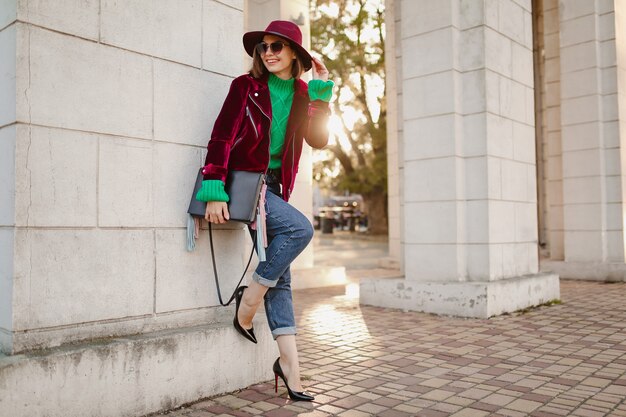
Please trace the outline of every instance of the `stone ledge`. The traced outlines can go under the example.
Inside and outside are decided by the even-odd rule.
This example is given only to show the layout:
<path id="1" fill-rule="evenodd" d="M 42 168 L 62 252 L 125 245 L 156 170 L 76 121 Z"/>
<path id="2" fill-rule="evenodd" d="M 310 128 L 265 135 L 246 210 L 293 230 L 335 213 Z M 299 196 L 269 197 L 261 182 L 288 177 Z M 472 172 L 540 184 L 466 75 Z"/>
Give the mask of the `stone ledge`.
<path id="1" fill-rule="evenodd" d="M 475 318 L 486 318 L 542 304 L 560 297 L 559 278 L 557 274 L 540 274 L 529 275 L 489 282 L 414 282 L 403 279 L 362 279 L 360 289 L 360 299 L 362 304 L 445 315 Z"/>
<path id="2" fill-rule="evenodd" d="M 89 344 L 54 348 L 38 352 L 9 356 L 0 356 L 0 409 L 3 415 L 18 417 L 46 416 L 51 417 L 105 417 L 140 416 L 166 409 L 170 409 L 198 399 L 236 390 L 272 378 L 271 364 L 279 354 L 264 321 L 256 324 L 259 343 L 255 345 L 243 339 L 231 325 L 207 325 L 93 342 Z"/>
<path id="3" fill-rule="evenodd" d="M 569 279 L 573 279 L 610 282 L 626 282 L 626 263 L 594 262 L 574 262 L 546 260 L 540 260 L 540 269 L 547 272 L 552 271 L 557 274 L 562 278 Z"/>

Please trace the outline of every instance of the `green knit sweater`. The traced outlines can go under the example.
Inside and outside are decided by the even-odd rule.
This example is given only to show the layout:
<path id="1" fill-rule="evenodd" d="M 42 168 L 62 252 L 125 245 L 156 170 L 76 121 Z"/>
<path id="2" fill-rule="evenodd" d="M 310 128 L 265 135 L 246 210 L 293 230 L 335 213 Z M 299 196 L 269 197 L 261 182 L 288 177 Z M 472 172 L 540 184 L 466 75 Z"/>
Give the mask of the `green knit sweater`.
<path id="1" fill-rule="evenodd" d="M 294 86 L 294 79 L 285 80 L 281 79 L 273 74 L 270 74 L 268 81 L 272 111 L 272 121 L 270 135 L 270 161 L 269 168 L 273 169 L 281 167 L 281 162 L 287 124 L 293 100 Z M 228 202 L 229 198 L 224 189 L 224 183 L 219 180 L 204 180 L 201 187 L 196 196 L 197 199 L 203 201 L 219 201 Z M 331 81 L 315 80 L 311 80 L 308 84 L 309 97 L 311 101 L 318 100 L 329 102 L 332 96 L 332 88 L 335 84 Z"/>

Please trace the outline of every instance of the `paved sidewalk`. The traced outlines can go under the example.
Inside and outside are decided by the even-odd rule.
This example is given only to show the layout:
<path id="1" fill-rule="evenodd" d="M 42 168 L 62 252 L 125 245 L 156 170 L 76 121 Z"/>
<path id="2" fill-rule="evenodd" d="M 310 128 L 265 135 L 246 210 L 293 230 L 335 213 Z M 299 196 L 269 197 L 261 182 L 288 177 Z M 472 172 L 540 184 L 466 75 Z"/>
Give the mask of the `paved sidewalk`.
<path id="1" fill-rule="evenodd" d="M 300 332 L 299 339 L 305 386 L 317 396 L 314 403 L 293 402 L 287 399 L 286 390 L 279 381 L 279 394 L 274 394 L 273 380 L 235 393 L 200 402 L 166 415 L 196 417 L 261 415 L 271 417 L 336 415 L 350 417 L 374 415 L 386 417 L 405 416 L 537 416 L 626 416 L 626 283 L 610 284 L 562 281 L 561 286 L 563 304 L 485 320 L 449 318 L 359 305 L 357 298 L 346 297 L 344 287 L 302 290 L 294 293 Z M 268 367 L 275 358 L 267 358 Z"/>

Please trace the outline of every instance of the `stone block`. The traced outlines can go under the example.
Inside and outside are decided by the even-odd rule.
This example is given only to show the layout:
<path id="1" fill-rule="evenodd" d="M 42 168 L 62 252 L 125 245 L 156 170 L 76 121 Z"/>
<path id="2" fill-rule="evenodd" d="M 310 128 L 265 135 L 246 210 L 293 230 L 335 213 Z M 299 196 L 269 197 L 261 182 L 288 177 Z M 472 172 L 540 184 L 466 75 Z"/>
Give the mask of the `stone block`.
<path id="1" fill-rule="evenodd" d="M 154 135 L 156 139 L 165 141 L 206 147 L 215 121 L 228 92 L 232 79 L 224 76 L 165 61 L 155 61 L 154 66 Z"/>
<path id="2" fill-rule="evenodd" d="M 559 32 L 555 32 L 557 33 L 546 34 L 544 38 L 544 48 L 546 60 L 554 60 L 558 61 L 560 54 L 560 43 Z"/>
<path id="3" fill-rule="evenodd" d="M 579 151 L 599 148 L 601 145 L 601 139 L 602 130 L 604 126 L 598 122 L 591 122 L 589 123 L 583 123 L 563 126 L 562 134 L 562 146 L 563 152 Z"/>
<path id="4" fill-rule="evenodd" d="M 466 273 L 466 269 L 459 266 L 462 248 L 460 245 L 452 244 L 445 244 L 427 245 L 406 243 L 405 239 L 404 248 L 404 260 L 405 274 L 407 282 L 436 282 L 457 281 L 463 278 Z"/>
<path id="5" fill-rule="evenodd" d="M 615 21 L 616 17 L 615 13 L 606 13 L 608 14 L 599 15 L 597 18 L 598 38 L 600 41 L 604 41 L 612 39 L 615 39 L 616 35 Z"/>
<path id="6" fill-rule="evenodd" d="M 602 15 L 602 14 L 615 12 L 615 7 L 614 0 L 598 0 L 596 9 L 598 14 Z"/>
<path id="7" fill-rule="evenodd" d="M 14 271 L 13 267 L 14 259 L 14 228 L 0 228 L 0 333 L 3 329 L 7 333 L 13 329 L 13 293 Z M 4 342 L 0 342 L 0 351 L 9 352 L 8 340 Z"/>
<path id="8" fill-rule="evenodd" d="M 462 99 L 461 101 L 463 114 L 470 114 L 483 112 L 487 110 L 486 105 L 487 107 L 485 71 L 483 70 L 478 70 L 474 71 L 466 72 L 460 75 L 462 83 Z"/>
<path id="9" fill-rule="evenodd" d="M 580 71 L 572 72 L 563 74 L 561 81 L 561 96 L 563 99 L 567 99 L 600 93 L 600 71 L 596 68 L 590 68 Z"/>
<path id="10" fill-rule="evenodd" d="M 216 0 L 223 4 L 227 5 L 238 10 L 243 11 L 244 9 L 244 0 Z M 304 5 L 307 6 L 306 2 Z"/>
<path id="11" fill-rule="evenodd" d="M 16 224 L 22 226 L 51 227 L 91 227 L 97 225 L 96 212 L 98 149 L 98 136 L 88 133 L 32 126 L 19 125 L 17 132 L 18 141 L 16 152 Z"/>
<path id="12" fill-rule="evenodd" d="M 585 150 L 566 152 L 563 153 L 563 178 L 598 176 L 604 174 L 601 159 L 601 149 L 588 149 L 590 150 Z"/>
<path id="13" fill-rule="evenodd" d="M 606 210 L 606 229 L 612 231 L 623 231 L 623 218 L 622 209 L 623 207 L 621 202 L 617 203 L 605 204 Z"/>
<path id="14" fill-rule="evenodd" d="M 601 76 L 601 83 L 600 94 L 607 95 L 614 94 L 618 92 L 618 73 L 615 67 L 612 67 L 600 70 Z"/>
<path id="15" fill-rule="evenodd" d="M 545 82 L 549 83 L 558 82 L 560 81 L 560 61 L 557 56 L 556 58 L 548 58 L 545 60 L 544 73 Z"/>
<path id="16" fill-rule="evenodd" d="M 466 202 L 465 212 L 466 218 L 471 219 L 467 224 L 466 237 L 466 242 L 469 243 L 468 250 L 476 244 L 485 244 L 489 243 L 489 219 L 488 200 L 472 200 Z M 471 252 L 468 252 L 469 258 L 471 258 Z M 475 274 L 470 273 L 470 276 L 475 277 Z"/>
<path id="17" fill-rule="evenodd" d="M 404 168 L 405 181 L 412 185 L 405 187 L 404 202 L 431 201 L 447 201 L 456 199 L 457 187 L 456 182 L 459 170 L 457 157 L 447 157 L 441 158 L 412 161 L 406 161 Z"/>
<path id="18" fill-rule="evenodd" d="M 511 0 L 500 0 L 498 3 L 499 31 L 506 36 L 523 45 L 526 41 L 525 30 L 525 21 L 524 17 L 528 12 Z"/>
<path id="19" fill-rule="evenodd" d="M 208 231 L 202 231 L 193 252 L 186 252 L 186 231 L 173 229 L 156 230 L 156 309 L 157 313 L 219 305 L 211 261 Z M 230 230 L 213 230 L 213 236 L 216 253 L 218 275 L 220 279 L 222 297 L 224 301 L 228 300 L 242 274 L 250 253 L 250 240 L 247 232 L 242 225 L 238 229 Z"/>
<path id="20" fill-rule="evenodd" d="M 560 106 L 561 98 L 561 82 L 552 82 L 546 84 L 545 88 L 544 99 L 544 103 L 546 107 L 551 107 Z"/>
<path id="21" fill-rule="evenodd" d="M 17 92 L 17 29 L 18 25 L 14 25 L 5 29 L 0 32 L 0 126 L 4 126 L 15 122 L 17 118 L 16 108 Z"/>
<path id="22" fill-rule="evenodd" d="M 600 43 L 599 54 L 600 52 L 600 67 L 604 68 L 617 65 L 617 55 L 616 42 L 614 39 L 606 41 Z M 622 62 L 619 62 L 620 66 L 624 66 Z M 625 60 L 621 56 L 620 54 L 620 60 Z"/>
<path id="23" fill-rule="evenodd" d="M 618 97 L 617 93 L 605 95 L 601 97 L 602 102 L 601 121 L 615 121 L 619 119 Z"/>
<path id="24" fill-rule="evenodd" d="M 464 172 L 462 176 L 464 180 L 465 199 L 471 200 L 486 199 L 489 197 L 488 192 L 490 183 L 488 175 L 492 173 L 488 169 L 488 157 L 484 156 L 480 157 L 464 158 Z"/>
<path id="25" fill-rule="evenodd" d="M 18 1 L 18 20 L 30 23 L 34 25 L 96 41 L 99 41 L 100 19 L 99 0 L 66 0 L 53 2 L 42 0 L 37 0 L 33 1 Z"/>
<path id="26" fill-rule="evenodd" d="M 615 176 L 622 175 L 620 155 L 620 148 L 612 148 L 610 149 L 602 149 L 604 164 L 604 170 L 603 168 L 604 175 L 611 176 Z"/>
<path id="27" fill-rule="evenodd" d="M 560 298 L 559 275 L 542 273 L 519 276 L 508 279 L 502 279 L 491 282 L 413 282 L 407 275 L 405 279 L 365 279 L 361 280 L 360 297 L 361 304 L 438 314 L 464 317 L 487 318 L 507 312 L 512 312 Z"/>
<path id="28" fill-rule="evenodd" d="M 534 75 L 532 50 L 529 49 L 514 42 L 511 42 L 511 55 L 512 59 L 511 68 L 511 73 L 512 79 L 528 87 L 533 88 L 534 84 L 533 73 Z"/>
<path id="29" fill-rule="evenodd" d="M 512 43 L 510 39 L 502 34 L 488 27 L 484 28 L 484 43 L 485 65 L 488 69 L 510 78 L 512 73 Z M 518 65 L 517 61 L 515 64 Z"/>
<path id="30" fill-rule="evenodd" d="M 408 244 L 435 244 L 440 245 L 453 243 L 457 241 L 457 219 L 459 209 L 458 203 L 454 201 L 446 202 L 405 202 L 405 242 Z"/>
<path id="31" fill-rule="evenodd" d="M 489 155 L 499 157 L 513 159 L 513 125 L 512 120 L 489 113 L 486 118 L 487 124 L 487 150 Z"/>
<path id="32" fill-rule="evenodd" d="M 118 49 L 33 27 L 28 30 L 30 34 L 30 85 L 28 98 L 30 121 L 35 124 L 135 137 L 152 138 L 152 64 L 150 58 Z"/>
<path id="33" fill-rule="evenodd" d="M 492 200 L 488 202 L 489 218 L 489 243 L 498 243 L 515 242 L 515 202 Z"/>
<path id="34" fill-rule="evenodd" d="M 559 20 L 558 7 L 553 9 L 548 10 L 544 4 L 543 17 L 545 34 L 554 33 L 555 31 L 558 32 L 559 24 Z"/>
<path id="35" fill-rule="evenodd" d="M 482 2 L 477 2 L 470 0 L 460 0 L 459 7 L 459 29 L 464 30 L 478 26 L 483 25 L 484 21 L 484 6 Z"/>
<path id="36" fill-rule="evenodd" d="M 4 29 L 9 25 L 13 23 L 17 18 L 17 0 L 4 0 L 0 9 L 0 30 Z"/>
<path id="37" fill-rule="evenodd" d="M 559 8 L 560 12 L 561 22 L 572 19 L 589 14 L 594 13 L 595 9 L 595 2 L 590 2 L 586 0 L 574 0 L 562 1 L 559 2 Z"/>
<path id="38" fill-rule="evenodd" d="M 606 203 L 622 203 L 622 193 L 621 195 L 622 185 L 621 176 L 605 176 L 606 190 Z"/>
<path id="39" fill-rule="evenodd" d="M 462 144 L 462 152 L 465 157 L 481 156 L 487 154 L 487 140 L 488 136 L 487 131 L 487 124 L 486 120 L 491 114 L 481 113 L 467 115 L 462 117 L 462 123 L 461 128 L 456 128 L 463 131 Z"/>
<path id="40" fill-rule="evenodd" d="M 245 54 L 242 50 L 242 40 L 244 25 L 243 11 L 229 7 L 216 1 L 204 0 L 203 12 L 202 57 L 202 67 L 211 71 L 232 76 L 237 76 L 244 72 L 244 63 L 243 58 Z"/>
<path id="41" fill-rule="evenodd" d="M 614 148 L 620 146 L 620 138 L 619 127 L 620 123 L 617 121 L 610 122 L 603 122 L 602 126 L 604 142 L 604 148 Z"/>
<path id="42" fill-rule="evenodd" d="M 160 227 L 186 227 L 187 221 L 187 211 L 198 170 L 204 162 L 201 149 L 181 145 L 161 143 L 155 143 L 154 148 L 152 180 L 154 193 L 154 224 Z"/>
<path id="43" fill-rule="evenodd" d="M 454 13 L 457 6 L 456 2 L 435 0 L 404 0 L 401 4 L 402 15 L 401 22 L 401 31 L 403 39 L 413 36 L 450 26 L 454 26 L 458 27 L 458 13 Z"/>
<path id="44" fill-rule="evenodd" d="M 15 226 L 15 194 L 16 174 L 15 170 L 16 140 L 17 130 L 16 125 L 0 128 L 0 201 L 3 201 L 0 205 L 0 226 Z"/>
<path id="45" fill-rule="evenodd" d="M 514 203 L 515 209 L 515 242 L 520 243 L 526 243 L 537 242 L 537 205 L 534 203 L 518 202 Z"/>
<path id="46" fill-rule="evenodd" d="M 501 162 L 502 194 L 502 199 L 512 201 L 528 201 L 529 197 L 527 193 L 528 188 L 527 183 L 527 170 L 528 164 L 510 160 L 504 159 Z"/>
<path id="47" fill-rule="evenodd" d="M 564 246 L 565 262 L 573 261 L 578 262 L 599 262 L 604 261 L 602 234 L 606 232 L 598 231 L 584 231 L 570 230 L 566 222 L 564 234 Z"/>
<path id="48" fill-rule="evenodd" d="M 503 160 L 499 158 L 495 157 L 488 157 L 487 159 L 488 167 L 488 199 L 502 199 L 502 167 L 501 165 Z"/>
<path id="49" fill-rule="evenodd" d="M 154 225 L 154 194 L 153 190 L 154 170 L 152 158 L 153 152 L 153 145 L 151 141 L 114 137 L 101 137 L 100 144 L 98 186 L 98 225 L 105 227 L 149 227 Z"/>
<path id="50" fill-rule="evenodd" d="M 14 330 L 36 329 L 45 327 L 70 325 L 93 321 L 126 318 L 153 313 L 154 291 L 154 233 L 150 230 L 111 230 L 93 229 L 81 230 L 45 229 L 17 229 L 15 240 L 15 267 L 14 295 L 16 302 L 14 306 Z"/>
<path id="51" fill-rule="evenodd" d="M 562 74 L 594 67 L 597 65 L 597 54 L 598 56 L 597 44 L 594 40 L 590 42 L 582 43 L 567 47 L 560 48 Z"/>
<path id="52" fill-rule="evenodd" d="M 529 123 L 528 114 L 529 110 L 534 112 L 534 100 L 532 109 L 528 109 L 527 102 L 527 87 L 515 81 L 504 77 L 500 77 L 500 105 L 499 114 L 504 117 L 523 123 Z"/>
<path id="53" fill-rule="evenodd" d="M 468 281 L 491 281 L 492 273 L 490 266 L 490 245 L 486 244 L 474 244 L 466 246 L 467 257 L 468 277 Z"/>
<path id="54" fill-rule="evenodd" d="M 560 156 L 548 157 L 547 172 L 547 178 L 551 179 L 556 180 L 562 179 L 562 157 Z"/>
<path id="55" fill-rule="evenodd" d="M 548 151 L 547 156 L 549 157 L 560 156 L 562 152 L 562 148 L 561 131 L 554 131 L 548 132 L 546 136 L 547 140 L 547 144 L 546 144 Z"/>
<path id="56" fill-rule="evenodd" d="M 512 122 L 513 132 L 513 158 L 517 161 L 523 162 L 529 164 L 535 164 L 536 158 L 535 145 L 536 147 L 535 132 L 535 128 L 530 125 L 516 122 Z"/>
<path id="57" fill-rule="evenodd" d="M 623 229 L 618 231 L 610 231 L 606 232 L 607 248 L 607 263 L 623 263 L 625 258 L 624 255 L 624 238 Z"/>
<path id="58" fill-rule="evenodd" d="M 403 76 L 406 78 L 411 78 L 449 70 L 458 67 L 455 57 L 454 51 L 454 47 L 458 42 L 458 30 L 452 27 L 448 27 L 442 29 L 402 39 L 402 48 L 406 51 L 411 51 L 411 55 L 403 58 Z"/>
<path id="59" fill-rule="evenodd" d="M 458 61 L 460 71 L 470 71 L 484 68 L 485 64 L 485 54 L 484 35 L 485 31 L 490 29 L 483 26 L 480 26 L 475 28 L 462 31 L 459 35 L 460 50 L 464 52 L 458 56 L 459 63 Z"/>
<path id="60" fill-rule="evenodd" d="M 101 42 L 108 44 L 118 46 L 124 49 L 197 67 L 201 67 L 202 39 L 202 0 L 190 0 L 182 2 L 174 0 L 162 0 L 157 3 L 150 0 L 138 0 L 131 2 L 121 2 L 113 0 L 102 0 L 101 5 Z"/>
<path id="61" fill-rule="evenodd" d="M 596 29 L 601 32 L 602 30 L 600 27 L 596 28 L 597 22 L 596 23 L 597 15 L 593 14 L 591 14 L 568 20 L 562 21 L 560 26 L 561 36 L 561 46 L 565 47 L 582 43 L 594 40 L 596 40 Z"/>
<path id="62" fill-rule="evenodd" d="M 484 21 L 485 25 L 497 31 L 499 28 L 498 4 L 499 0 L 485 0 L 483 8 L 484 12 Z"/>
<path id="63" fill-rule="evenodd" d="M 103 340 L 96 343 L 76 345 L 42 352 L 36 355 L 17 355 L 0 358 L 0 396 L 3 400 L 3 414 L 13 417 L 29 417 L 43 415 L 50 417 L 110 417 L 147 415 L 182 406 L 204 398 L 235 391 L 271 378 L 271 362 L 278 354 L 275 344 L 268 331 L 258 331 L 258 344 L 243 344 L 241 337 L 229 322 L 216 325 L 206 325 Z"/>
<path id="64" fill-rule="evenodd" d="M 575 177 L 573 178 L 563 178 L 563 204 L 569 204 L 599 203 L 602 202 L 600 177 Z"/>
<path id="65" fill-rule="evenodd" d="M 441 73 L 405 80 L 403 84 L 402 104 L 404 113 L 404 120 L 416 118 L 440 115 L 455 112 L 456 106 L 455 82 L 456 74 L 454 71 L 447 71 Z"/>
<path id="66" fill-rule="evenodd" d="M 560 106 L 556 107 L 545 109 L 545 114 L 546 126 L 548 127 L 548 131 L 557 131 L 561 130 L 561 107 Z"/>
<path id="67" fill-rule="evenodd" d="M 601 117 L 600 108 L 601 97 L 597 95 L 592 95 L 588 96 L 562 100 L 561 107 L 562 122 L 564 126 L 566 125 L 575 124 L 598 121 Z"/>

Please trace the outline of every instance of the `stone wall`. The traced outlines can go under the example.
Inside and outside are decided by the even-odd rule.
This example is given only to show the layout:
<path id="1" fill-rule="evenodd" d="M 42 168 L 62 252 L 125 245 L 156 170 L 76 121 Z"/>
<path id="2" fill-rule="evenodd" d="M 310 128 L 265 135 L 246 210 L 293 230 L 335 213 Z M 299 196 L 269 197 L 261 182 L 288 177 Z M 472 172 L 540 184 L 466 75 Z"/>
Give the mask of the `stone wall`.
<path id="1" fill-rule="evenodd" d="M 243 72 L 243 1 L 190 0 L 156 2 L 141 0 L 129 3 L 105 0 L 56 2 L 4 1 L 0 19 L 1 89 L 0 136 L 3 204 L 0 213 L 0 295 L 0 322 L 3 350 L 11 353 L 89 339 L 220 321 L 229 311 L 214 307 L 218 304 L 212 276 L 206 232 L 202 232 L 195 253 L 185 252 L 186 209 L 197 170 L 203 163 L 205 148 L 215 118 L 233 78 Z M 232 289 L 245 257 L 238 248 L 249 240 L 241 227 L 216 232 L 224 293 Z"/>

